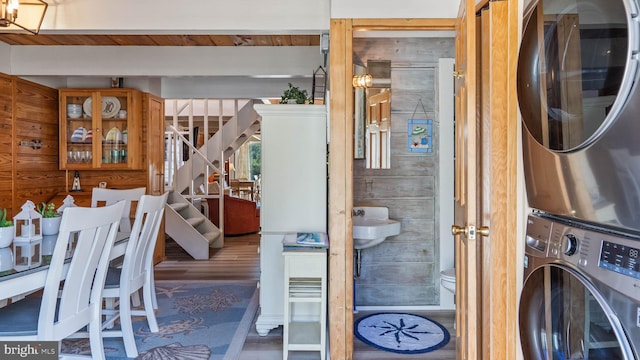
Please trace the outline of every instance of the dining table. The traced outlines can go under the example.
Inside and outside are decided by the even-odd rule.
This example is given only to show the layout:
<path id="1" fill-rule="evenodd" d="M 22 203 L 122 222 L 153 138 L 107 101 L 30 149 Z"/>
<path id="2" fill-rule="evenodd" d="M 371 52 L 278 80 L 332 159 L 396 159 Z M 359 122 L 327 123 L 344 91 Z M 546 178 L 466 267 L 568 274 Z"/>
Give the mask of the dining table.
<path id="1" fill-rule="evenodd" d="M 238 194 L 238 197 L 248 193 L 250 201 L 254 201 L 255 182 L 251 180 L 241 179 L 231 179 L 229 184 L 232 190 L 232 192 Z"/>
<path id="2" fill-rule="evenodd" d="M 50 263 L 50 254 L 42 254 L 42 250 L 47 247 L 40 246 L 42 260 L 31 268 L 26 269 L 13 267 L 11 270 L 0 272 L 0 304 L 5 303 L 7 299 L 17 300 L 25 295 L 39 290 L 44 288 Z M 110 259 L 114 260 L 124 255 L 127 245 L 130 233 L 126 232 L 118 232 L 110 254 Z M 42 242 L 57 241 L 57 235 L 43 236 Z M 69 261 L 72 255 L 72 251 L 68 250 L 67 255 Z M 68 269 L 68 261 L 64 268 L 65 274 Z"/>

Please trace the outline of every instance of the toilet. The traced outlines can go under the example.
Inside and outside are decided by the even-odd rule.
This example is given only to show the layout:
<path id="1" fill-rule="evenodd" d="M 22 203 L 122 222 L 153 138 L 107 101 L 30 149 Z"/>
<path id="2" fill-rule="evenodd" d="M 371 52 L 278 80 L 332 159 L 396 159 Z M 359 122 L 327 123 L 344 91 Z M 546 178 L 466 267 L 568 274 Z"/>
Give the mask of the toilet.
<path id="1" fill-rule="evenodd" d="M 441 278 L 441 285 L 452 293 L 455 294 L 456 284 L 456 279 L 455 268 L 449 268 L 451 269 L 447 269 L 440 272 Z"/>

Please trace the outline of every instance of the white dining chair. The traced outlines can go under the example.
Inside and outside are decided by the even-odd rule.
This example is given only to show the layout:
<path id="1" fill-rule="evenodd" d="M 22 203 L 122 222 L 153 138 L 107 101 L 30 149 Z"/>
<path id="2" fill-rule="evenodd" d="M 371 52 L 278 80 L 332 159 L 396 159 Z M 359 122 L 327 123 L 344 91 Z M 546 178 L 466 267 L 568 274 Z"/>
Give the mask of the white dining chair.
<path id="1" fill-rule="evenodd" d="M 9 341 L 60 341 L 87 327 L 90 340 L 91 359 L 105 359 L 101 330 L 101 314 L 102 290 L 105 282 L 109 261 L 110 252 L 116 237 L 124 205 L 124 201 L 113 205 L 97 208 L 74 207 L 66 209 L 62 216 L 60 228 L 49 267 L 47 271 L 42 296 L 29 296 L 24 299 L 0 308 L 0 342 Z M 75 247 L 70 261 L 66 263 L 68 243 L 75 239 Z"/>
<path id="2" fill-rule="evenodd" d="M 121 189 L 95 188 L 92 189 L 92 195 L 91 206 L 94 207 L 111 204 L 117 201 L 124 200 L 126 201 L 123 211 L 123 218 L 120 223 L 120 232 L 131 233 L 131 206 L 135 203 L 137 204 L 141 196 L 146 193 L 146 187 L 137 187 L 139 188 Z M 155 290 L 153 288 L 153 299 L 154 309 L 157 309 L 157 302 Z M 138 296 L 134 300 L 134 305 L 138 306 L 140 303 Z M 154 282 L 153 274 L 151 274 L 151 282 Z"/>
<path id="3" fill-rule="evenodd" d="M 159 330 L 154 311 L 154 299 L 155 295 L 153 277 L 153 254 L 167 199 L 168 193 L 159 196 L 147 195 L 142 196 L 137 206 L 135 218 L 131 234 L 129 238 L 122 267 L 110 267 L 104 289 L 102 294 L 106 304 L 103 313 L 106 317 L 103 323 L 103 337 L 123 337 L 127 357 L 136 357 L 138 354 L 133 331 L 132 316 L 137 315 L 145 316 L 151 332 L 158 332 Z M 136 296 L 139 290 L 142 290 L 143 300 L 143 309 L 132 309 L 132 296 Z M 116 318 L 120 318 L 120 330 L 104 330 L 113 327 Z M 110 299 L 117 299 L 117 301 L 106 301 Z"/>
<path id="4" fill-rule="evenodd" d="M 131 225 L 130 220 L 132 202 L 136 202 L 139 201 L 140 197 L 146 193 L 146 187 L 142 187 L 127 189 L 119 189 L 97 188 L 98 187 L 92 189 L 91 207 L 96 207 L 104 205 L 109 205 L 118 201 L 122 200 L 126 201 L 122 216 L 123 220 L 120 225 L 120 232 L 131 232 Z"/>

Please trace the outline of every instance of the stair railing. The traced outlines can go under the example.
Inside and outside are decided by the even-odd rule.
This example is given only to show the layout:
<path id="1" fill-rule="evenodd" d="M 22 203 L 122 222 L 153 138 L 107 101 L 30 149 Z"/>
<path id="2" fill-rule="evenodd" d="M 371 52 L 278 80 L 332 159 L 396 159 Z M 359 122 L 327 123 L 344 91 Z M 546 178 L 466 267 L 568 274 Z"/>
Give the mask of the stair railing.
<path id="1" fill-rule="evenodd" d="M 172 187 L 177 180 L 177 170 L 186 163 L 179 157 L 181 154 L 180 148 L 186 145 L 189 149 L 189 156 L 195 156 L 201 158 L 204 164 L 201 172 L 194 172 L 192 168 L 192 173 L 204 174 L 206 180 L 211 174 L 216 173 L 218 174 L 219 186 L 223 185 L 221 181 L 224 175 L 220 169 L 207 159 L 206 154 L 203 153 L 198 149 L 177 129 L 172 125 L 168 125 L 168 138 L 171 143 L 169 144 L 169 148 L 172 149 L 170 156 L 171 157 L 170 161 L 173 165 L 171 167 L 171 184 L 168 185 Z M 201 196 L 201 194 L 197 194 L 195 187 L 195 179 L 192 179 L 188 188 L 188 194 L 182 194 L 185 198 L 198 197 L 208 197 L 215 198 L 215 196 Z M 204 180 L 204 191 L 205 195 L 209 195 L 209 182 Z"/>
<path id="2" fill-rule="evenodd" d="M 170 162 L 169 168 L 174 170 L 170 172 L 171 184 L 168 185 L 173 188 L 173 184 L 175 184 L 177 180 L 178 169 L 185 164 L 181 157 L 183 144 L 188 145 L 190 156 L 200 157 L 203 162 L 203 167 L 202 172 L 194 172 L 192 168 L 190 173 L 203 174 L 205 181 L 203 181 L 203 194 L 198 194 L 195 189 L 195 179 L 192 178 L 189 185 L 187 194 L 181 193 L 179 194 L 193 204 L 195 199 L 211 199 L 219 198 L 219 212 L 218 227 L 224 232 L 224 196 L 222 196 L 224 192 L 224 175 L 220 169 L 207 159 L 206 155 L 199 150 L 176 128 L 172 125 L 168 125 L 167 138 L 170 143 L 166 145 L 170 152 L 168 162 Z M 218 194 L 210 194 L 208 178 L 213 173 L 218 173 Z M 192 166 L 194 162 L 190 161 L 188 166 Z M 205 215 L 209 216 L 208 211 Z"/>

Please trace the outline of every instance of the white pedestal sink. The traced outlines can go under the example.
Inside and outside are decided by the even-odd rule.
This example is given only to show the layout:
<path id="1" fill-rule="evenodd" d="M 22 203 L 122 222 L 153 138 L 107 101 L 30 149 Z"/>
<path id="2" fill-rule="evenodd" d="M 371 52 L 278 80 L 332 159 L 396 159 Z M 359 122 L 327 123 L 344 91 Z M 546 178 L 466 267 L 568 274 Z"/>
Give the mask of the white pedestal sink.
<path id="1" fill-rule="evenodd" d="M 353 229 L 353 243 L 356 250 L 369 248 L 377 245 L 384 241 L 387 237 L 400 234 L 400 221 L 389 219 L 387 207 L 354 207 L 352 219 Z"/>

